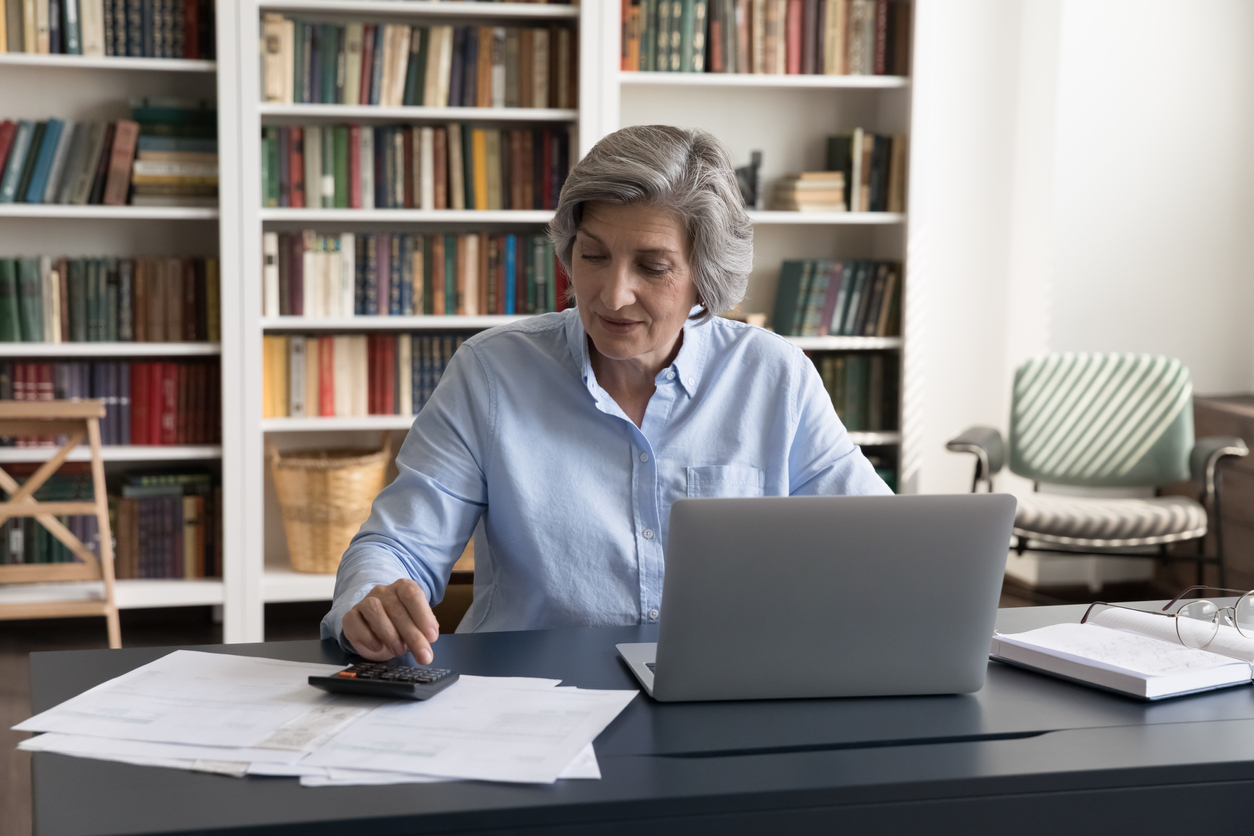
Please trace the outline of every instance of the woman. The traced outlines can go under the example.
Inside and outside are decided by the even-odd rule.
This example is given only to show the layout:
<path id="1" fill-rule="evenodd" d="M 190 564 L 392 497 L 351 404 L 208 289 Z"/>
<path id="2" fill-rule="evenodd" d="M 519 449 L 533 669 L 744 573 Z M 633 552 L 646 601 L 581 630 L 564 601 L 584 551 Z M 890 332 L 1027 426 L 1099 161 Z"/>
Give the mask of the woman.
<path id="1" fill-rule="evenodd" d="M 412 652 L 420 663 L 430 663 L 439 628 L 429 606 L 441 599 L 452 567 L 473 531 L 476 560 L 474 600 L 458 631 L 654 623 L 660 615 L 669 509 L 678 498 L 776 495 L 881 494 L 890 492 L 844 430 L 811 362 L 788 341 L 763 330 L 712 316 L 741 302 L 752 263 L 752 232 L 725 149 L 703 131 L 650 126 L 623 129 L 601 140 L 568 175 L 551 230 L 558 257 L 569 273 L 577 308 L 478 333 L 459 348 L 430 400 L 417 417 L 397 459 L 398 478 L 381 492 L 341 562 L 332 609 L 322 622 L 322 633 L 371 660 Z"/>

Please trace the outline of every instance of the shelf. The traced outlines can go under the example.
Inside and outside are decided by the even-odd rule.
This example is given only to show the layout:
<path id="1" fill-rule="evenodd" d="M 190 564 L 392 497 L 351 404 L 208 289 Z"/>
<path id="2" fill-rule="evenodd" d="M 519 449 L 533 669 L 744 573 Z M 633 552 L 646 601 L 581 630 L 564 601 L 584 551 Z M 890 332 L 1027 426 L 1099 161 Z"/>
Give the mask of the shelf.
<path id="1" fill-rule="evenodd" d="M 355 15 L 359 20 L 362 16 L 427 17 L 509 19 L 573 19 L 579 16 L 578 6 L 516 3 L 509 4 L 456 1 L 436 2 L 429 0 L 406 0 L 402 3 L 395 0 L 260 0 L 258 7 L 263 12 L 300 12 Z"/>
<path id="2" fill-rule="evenodd" d="M 115 582 L 115 601 L 120 609 L 129 609 L 181 606 L 220 605 L 224 603 L 224 585 L 222 579 L 137 579 L 119 580 Z"/>
<path id="3" fill-rule="evenodd" d="M 900 76 L 854 75 L 797 75 L 718 73 L 634 72 L 620 72 L 618 77 L 621 84 L 635 86 L 751 87 L 784 88 L 864 89 L 895 89 L 908 87 L 911 79 Z"/>
<path id="4" fill-rule="evenodd" d="M 106 445 L 101 448 L 103 461 L 127 462 L 202 460 L 221 459 L 223 448 L 219 445 Z M 50 445 L 41 447 L 0 447 L 0 464 L 22 462 L 45 462 L 57 448 Z M 83 444 L 70 453 L 68 461 L 90 461 L 90 449 Z"/>
<path id="5" fill-rule="evenodd" d="M 399 331 L 485 329 L 531 318 L 523 315 L 508 316 L 498 315 L 466 316 L 368 316 L 313 318 L 300 316 L 270 317 L 261 319 L 261 326 L 266 331 L 336 331 L 395 330 Z"/>
<path id="6" fill-rule="evenodd" d="M 535 108 L 426 107 L 408 106 L 397 107 L 327 104 L 293 104 L 265 103 L 257 107 L 261 117 L 276 117 L 325 120 L 330 121 L 359 120 L 382 121 L 411 120 L 497 122 L 568 122 L 578 119 L 578 111 L 573 109 Z"/>
<path id="7" fill-rule="evenodd" d="M 298 418 L 278 418 L 264 419 L 260 422 L 263 432 L 347 431 L 371 430 L 375 431 L 390 430 L 409 430 L 416 416 L 410 415 L 367 415 L 361 416 Z"/>
<path id="8" fill-rule="evenodd" d="M 334 594 L 335 574 L 314 574 L 297 572 L 290 568 L 286 558 L 276 559 L 267 558 L 262 578 L 262 598 L 265 603 L 332 600 Z"/>
<path id="9" fill-rule="evenodd" d="M 80 342 L 58 343 L 26 343 L 6 342 L 0 344 L 0 357 L 155 357 L 220 355 L 221 343 L 172 342 Z"/>
<path id="10" fill-rule="evenodd" d="M 382 221 L 414 223 L 510 223 L 535 225 L 547 223 L 553 219 L 554 210 L 454 210 L 388 209 L 317 209 L 295 208 L 264 208 L 259 211 L 262 222 L 284 221 L 298 223 L 335 223 L 352 222 L 375 223 Z"/>
<path id="11" fill-rule="evenodd" d="M 11 65 L 50 68 L 94 70 L 130 70 L 166 72 L 215 72 L 218 67 L 215 60 L 168 59 L 124 57 L 33 54 L 8 52 L 0 53 L 0 66 Z"/>
<path id="12" fill-rule="evenodd" d="M 864 432 L 852 431 L 847 434 L 855 445 L 864 446 L 896 445 L 901 443 L 902 437 L 901 432 Z"/>
<path id="13" fill-rule="evenodd" d="M 830 350 L 853 351 L 864 351 L 894 349 L 898 349 L 902 347 L 903 342 L 901 337 L 866 337 L 844 336 L 812 336 L 808 337 L 794 336 L 784 337 L 803 350 L 811 351 Z"/>
<path id="14" fill-rule="evenodd" d="M 179 220 L 210 220 L 219 218 L 219 210 L 215 208 L 193 207 L 165 207 L 34 204 L 15 203 L 11 204 L 0 204 L 0 218 L 74 219 Z"/>
<path id="15" fill-rule="evenodd" d="M 903 223 L 907 216 L 903 213 L 873 212 L 811 212 L 789 211 L 765 211 L 751 210 L 747 213 L 754 224 L 823 225 L 889 225 Z"/>

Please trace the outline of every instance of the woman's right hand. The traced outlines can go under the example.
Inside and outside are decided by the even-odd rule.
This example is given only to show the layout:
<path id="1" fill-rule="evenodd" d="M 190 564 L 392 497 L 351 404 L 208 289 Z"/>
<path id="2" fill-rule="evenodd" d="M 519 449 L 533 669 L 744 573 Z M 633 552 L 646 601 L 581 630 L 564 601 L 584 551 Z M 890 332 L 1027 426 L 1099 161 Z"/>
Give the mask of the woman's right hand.
<path id="1" fill-rule="evenodd" d="M 376 586 L 343 617 L 342 624 L 343 633 L 360 655 L 372 661 L 382 661 L 411 651 L 419 664 L 430 664 L 433 660 L 432 644 L 438 639 L 439 625 L 420 586 L 415 581 L 405 578 L 386 586 Z"/>

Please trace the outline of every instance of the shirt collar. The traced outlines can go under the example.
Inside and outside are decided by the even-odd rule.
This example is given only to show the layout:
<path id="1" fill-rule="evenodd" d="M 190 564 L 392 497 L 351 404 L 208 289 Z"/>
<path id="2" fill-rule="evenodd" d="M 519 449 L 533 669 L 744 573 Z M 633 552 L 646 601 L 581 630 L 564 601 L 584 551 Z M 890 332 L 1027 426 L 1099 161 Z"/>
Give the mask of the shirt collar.
<path id="1" fill-rule="evenodd" d="M 674 371 L 681 388 L 692 398 L 700 385 L 707 355 L 710 336 L 710 322 L 699 323 L 690 319 L 684 324 L 684 339 L 678 354 L 670 366 L 659 373 L 659 382 L 665 382 L 668 371 Z M 586 389 L 596 397 L 598 388 L 591 364 L 587 335 L 577 310 L 572 308 L 567 311 L 566 335 L 568 346 L 572 357 L 580 369 L 581 379 Z M 689 315 L 698 313 L 700 309 L 695 307 Z"/>

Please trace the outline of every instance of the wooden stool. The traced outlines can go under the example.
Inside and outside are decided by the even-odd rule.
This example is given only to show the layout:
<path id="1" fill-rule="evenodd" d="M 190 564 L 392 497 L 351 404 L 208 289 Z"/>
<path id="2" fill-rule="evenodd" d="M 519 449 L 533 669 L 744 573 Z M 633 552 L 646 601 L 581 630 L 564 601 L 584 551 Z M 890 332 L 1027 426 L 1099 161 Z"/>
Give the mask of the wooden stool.
<path id="1" fill-rule="evenodd" d="M 0 566 L 0 584 L 30 584 L 46 582 L 103 581 L 103 598 L 5 602 L 0 596 L 0 620 L 78 616 L 105 616 L 110 648 L 121 647 L 119 618 L 114 596 L 114 564 L 100 436 L 99 420 L 105 416 L 105 407 L 102 401 L 0 401 L 0 436 L 68 436 L 67 442 L 22 485 L 0 468 L 0 488 L 9 494 L 8 502 L 0 502 L 0 524 L 11 518 L 33 517 L 82 562 Z M 73 450 L 82 443 L 85 435 L 90 445 L 93 492 L 93 502 L 38 502 L 33 494 L 65 462 Z M 96 515 L 99 524 L 100 559 L 57 519 L 56 515 Z"/>

